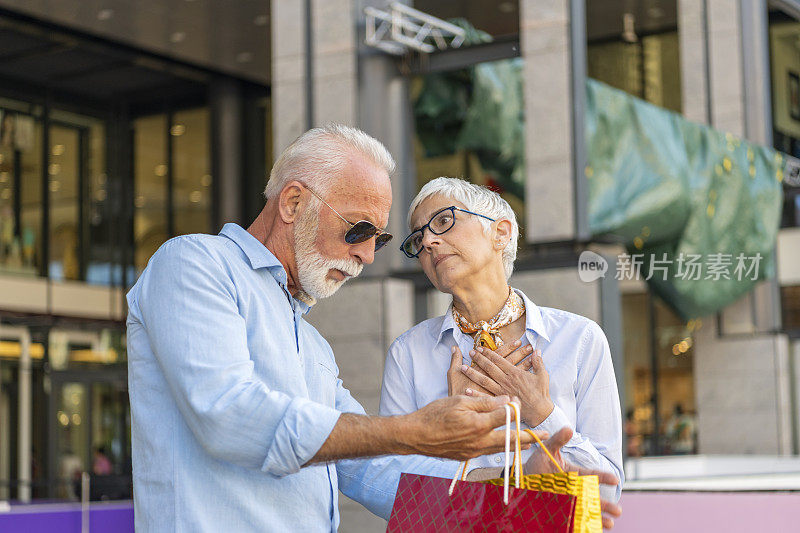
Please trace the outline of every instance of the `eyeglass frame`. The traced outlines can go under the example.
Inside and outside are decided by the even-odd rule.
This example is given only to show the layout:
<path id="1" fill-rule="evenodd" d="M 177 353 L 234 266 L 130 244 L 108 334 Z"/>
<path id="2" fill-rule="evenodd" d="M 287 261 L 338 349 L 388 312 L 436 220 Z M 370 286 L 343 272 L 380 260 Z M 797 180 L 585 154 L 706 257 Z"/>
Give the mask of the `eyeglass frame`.
<path id="1" fill-rule="evenodd" d="M 318 199 L 336 214 L 343 221 L 350 225 L 350 229 L 345 233 L 344 237 L 345 243 L 351 246 L 365 242 L 375 237 L 376 238 L 374 251 L 376 252 L 385 246 L 393 238 L 393 234 L 380 229 L 371 222 L 367 220 L 360 220 L 355 223 L 351 222 L 345 218 L 335 209 L 329 204 L 317 193 L 306 184 L 302 183 L 303 186 L 314 196 Z M 347 234 L 354 229 L 356 225 L 362 223 L 368 224 L 374 231 L 374 233 L 362 241 L 350 242 L 347 241 Z M 378 238 L 383 235 L 388 235 L 388 238 L 379 243 Z"/>
<path id="2" fill-rule="evenodd" d="M 409 254 L 404 248 L 405 243 L 416 233 L 420 231 L 424 239 L 424 231 L 426 227 L 433 235 L 441 235 L 449 231 L 455 224 L 455 211 L 457 210 L 469 214 L 478 216 L 486 219 L 493 222 L 497 220 L 485 215 L 460 208 L 456 206 L 450 206 L 439 210 L 433 214 L 427 223 L 418 229 L 411 232 L 401 243 L 400 249 L 409 259 L 418 258 L 424 248 L 423 246 L 416 254 Z M 446 210 L 450 210 L 453 218 L 452 224 L 445 230 L 441 232 L 434 231 L 430 224 L 436 217 Z"/>

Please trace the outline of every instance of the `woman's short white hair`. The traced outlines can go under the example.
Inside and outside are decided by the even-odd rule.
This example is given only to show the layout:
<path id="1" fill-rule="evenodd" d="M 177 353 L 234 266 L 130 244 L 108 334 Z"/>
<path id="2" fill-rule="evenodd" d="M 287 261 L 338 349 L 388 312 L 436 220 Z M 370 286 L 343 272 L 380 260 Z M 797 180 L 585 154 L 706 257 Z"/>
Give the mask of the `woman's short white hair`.
<path id="1" fill-rule="evenodd" d="M 498 194 L 485 187 L 471 183 L 461 179 L 446 177 L 440 177 L 430 181 L 424 185 L 412 202 L 409 209 L 407 223 L 411 231 L 411 219 L 414 212 L 424 200 L 435 195 L 440 195 L 457 201 L 464 205 L 467 210 L 484 215 L 496 220 L 506 219 L 511 223 L 511 237 L 501 255 L 507 280 L 511 276 L 518 249 L 519 227 L 515 214 L 509 203 Z M 484 227 L 485 232 L 488 233 L 492 223 L 488 220 L 481 217 L 477 217 Z"/>
<path id="2" fill-rule="evenodd" d="M 333 123 L 306 131 L 282 152 L 272 168 L 264 193 L 267 199 L 278 195 L 288 182 L 296 180 L 314 188 L 315 192 L 322 194 L 329 190 L 335 177 L 339 176 L 349 157 L 354 152 L 363 155 L 387 172 L 391 176 L 395 169 L 395 161 L 382 143 L 359 129 L 339 124 Z"/>

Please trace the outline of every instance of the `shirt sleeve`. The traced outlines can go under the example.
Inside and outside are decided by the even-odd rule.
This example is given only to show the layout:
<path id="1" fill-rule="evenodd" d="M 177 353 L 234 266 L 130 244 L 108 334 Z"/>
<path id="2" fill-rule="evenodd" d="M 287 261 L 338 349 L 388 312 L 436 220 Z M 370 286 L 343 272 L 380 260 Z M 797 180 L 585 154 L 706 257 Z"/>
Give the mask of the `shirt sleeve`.
<path id="1" fill-rule="evenodd" d="M 336 423 L 340 414 L 337 410 L 309 400 L 269 389 L 264 382 L 256 377 L 247 342 L 246 323 L 238 310 L 236 291 L 233 281 L 223 266 L 195 239 L 184 237 L 169 241 L 154 255 L 142 276 L 137 306 L 153 352 L 179 410 L 197 440 L 211 456 L 246 468 L 259 469 L 276 477 L 296 472 L 317 453 Z"/>
<path id="2" fill-rule="evenodd" d="M 388 520 L 392 510 L 401 474 L 402 472 L 452 479 L 462 464 L 456 461 L 433 458 L 419 455 L 406 455 L 404 456 L 385 456 L 373 458 L 344 460 L 337 463 L 337 473 L 340 490 L 350 498 L 360 503 L 375 515 Z"/>
<path id="3" fill-rule="evenodd" d="M 579 466 L 610 472 L 620 478 L 620 484 L 611 492 L 609 487 L 601 485 L 601 492 L 604 498 L 619 500 L 624 479 L 622 464 L 622 424 L 618 391 L 608 342 L 602 329 L 594 321 L 582 334 L 576 390 L 576 423 L 574 428 L 568 416 L 557 405 L 549 416 L 535 429 L 554 433 L 566 425 L 574 430 L 573 438 L 561 449 L 566 460 Z"/>

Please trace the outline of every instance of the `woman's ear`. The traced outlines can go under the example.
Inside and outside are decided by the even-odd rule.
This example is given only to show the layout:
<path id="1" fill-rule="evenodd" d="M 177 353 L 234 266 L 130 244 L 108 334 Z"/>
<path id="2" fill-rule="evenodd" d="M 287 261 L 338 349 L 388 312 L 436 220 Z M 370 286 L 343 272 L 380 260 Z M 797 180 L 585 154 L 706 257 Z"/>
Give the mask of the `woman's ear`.
<path id="1" fill-rule="evenodd" d="M 507 219 L 500 219 L 495 223 L 494 236 L 493 234 L 494 247 L 498 249 L 504 249 L 510 240 L 512 231 L 512 223 Z"/>
<path id="2" fill-rule="evenodd" d="M 295 181 L 291 181 L 282 189 L 279 195 L 278 208 L 280 216 L 284 223 L 291 224 L 297 219 L 302 202 L 302 183 Z"/>

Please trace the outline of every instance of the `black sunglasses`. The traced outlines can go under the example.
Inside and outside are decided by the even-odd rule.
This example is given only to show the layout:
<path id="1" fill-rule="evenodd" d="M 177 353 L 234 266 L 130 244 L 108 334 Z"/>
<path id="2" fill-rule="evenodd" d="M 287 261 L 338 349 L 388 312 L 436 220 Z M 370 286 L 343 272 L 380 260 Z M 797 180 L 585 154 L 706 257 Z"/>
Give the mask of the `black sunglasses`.
<path id="1" fill-rule="evenodd" d="M 435 235 L 440 235 L 450 230 L 455 224 L 455 211 L 458 211 L 484 218 L 493 222 L 496 220 L 489 217 L 478 213 L 459 208 L 455 206 L 450 206 L 437 211 L 431 218 L 428 223 L 424 225 L 407 236 L 401 244 L 400 249 L 407 257 L 412 258 L 418 257 L 423 249 L 424 230 L 427 228 Z"/>
<path id="2" fill-rule="evenodd" d="M 391 234 L 380 229 L 370 222 L 365 220 L 362 220 L 355 223 L 350 222 L 341 215 L 320 196 L 310 188 L 304 185 L 311 193 L 335 213 L 341 219 L 350 225 L 350 229 L 345 233 L 344 239 L 346 243 L 351 245 L 361 243 L 366 241 L 376 235 L 375 246 L 376 252 L 388 243 L 393 237 Z"/>

